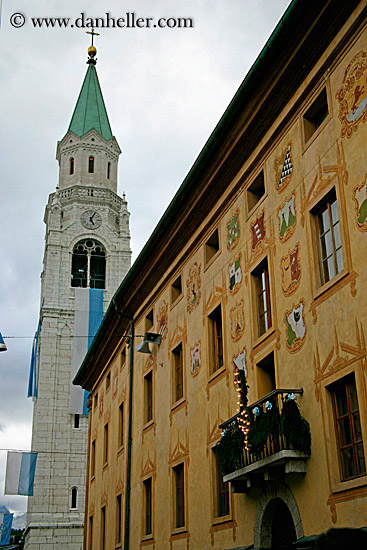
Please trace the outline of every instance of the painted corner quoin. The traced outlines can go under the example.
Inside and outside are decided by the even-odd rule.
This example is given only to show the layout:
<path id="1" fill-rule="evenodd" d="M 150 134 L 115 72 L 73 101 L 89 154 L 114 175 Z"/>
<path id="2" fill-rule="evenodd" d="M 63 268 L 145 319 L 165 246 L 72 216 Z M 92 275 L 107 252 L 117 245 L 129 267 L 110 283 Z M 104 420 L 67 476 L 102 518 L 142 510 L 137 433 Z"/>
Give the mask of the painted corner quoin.
<path id="1" fill-rule="evenodd" d="M 339 103 L 339 117 L 342 127 L 340 136 L 350 138 L 354 132 L 357 131 L 359 124 L 366 121 L 367 117 L 367 52 L 361 50 L 353 58 L 348 65 L 345 71 L 341 87 L 336 94 L 336 98 Z"/>

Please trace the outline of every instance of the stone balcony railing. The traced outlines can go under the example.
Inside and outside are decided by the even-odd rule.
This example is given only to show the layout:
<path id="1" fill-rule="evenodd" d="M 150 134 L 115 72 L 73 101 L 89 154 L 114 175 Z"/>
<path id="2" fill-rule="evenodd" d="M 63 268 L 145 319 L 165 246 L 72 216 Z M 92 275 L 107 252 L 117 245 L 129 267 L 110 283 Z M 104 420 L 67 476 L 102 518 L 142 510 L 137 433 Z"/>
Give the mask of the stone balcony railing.
<path id="1" fill-rule="evenodd" d="M 295 402 L 298 395 L 302 395 L 303 389 L 276 389 L 247 407 L 248 414 L 254 415 L 247 442 L 238 458 L 235 471 L 229 472 L 223 477 L 225 482 L 231 482 L 233 492 L 247 492 L 250 488 L 263 486 L 266 481 L 282 478 L 288 474 L 306 474 L 306 462 L 310 455 L 310 436 L 308 423 L 300 414 L 298 406 Z M 239 413 L 220 425 L 221 430 L 226 430 L 238 420 Z M 250 437 L 254 435 L 256 429 L 261 430 L 261 437 Z"/>
<path id="2" fill-rule="evenodd" d="M 90 200 L 100 201 L 101 199 L 105 201 L 116 205 L 120 209 L 123 204 L 125 203 L 124 198 L 120 198 L 116 193 L 107 189 L 101 189 L 94 187 L 88 187 L 80 185 L 77 185 L 58 191 L 59 197 L 62 201 L 70 199 L 77 197 L 78 199 L 83 198 Z"/>

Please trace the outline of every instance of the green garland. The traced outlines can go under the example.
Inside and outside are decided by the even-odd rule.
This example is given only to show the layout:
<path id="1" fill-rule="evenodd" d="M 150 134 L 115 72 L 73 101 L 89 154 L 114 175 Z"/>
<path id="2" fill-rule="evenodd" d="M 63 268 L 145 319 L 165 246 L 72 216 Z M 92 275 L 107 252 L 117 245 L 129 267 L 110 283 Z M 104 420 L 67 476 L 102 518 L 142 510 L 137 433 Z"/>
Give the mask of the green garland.
<path id="1" fill-rule="evenodd" d="M 230 425 L 223 430 L 221 440 L 214 446 L 213 450 L 218 458 L 218 464 L 220 472 L 223 475 L 233 472 L 243 467 L 243 450 L 245 441 L 243 431 L 239 428 L 237 420 L 234 420 Z"/>
<path id="2" fill-rule="evenodd" d="M 254 419 L 254 415 L 249 413 L 250 423 L 250 427 L 247 436 L 247 441 L 250 452 L 256 456 L 256 458 L 260 458 L 261 454 L 266 446 L 269 439 L 272 444 L 276 446 L 279 440 L 280 425 L 279 418 L 279 410 L 272 402 L 272 408 L 265 412 L 262 406 L 259 407 L 259 414 Z"/>
<path id="3" fill-rule="evenodd" d="M 293 400 L 286 400 L 283 405 L 282 412 L 280 416 L 280 421 L 281 431 L 285 438 L 286 442 L 289 447 L 302 452 L 308 455 L 311 453 L 311 435 L 309 423 L 304 418 L 301 414 L 297 403 Z"/>
<path id="4" fill-rule="evenodd" d="M 295 399 L 286 399 L 283 403 L 281 414 L 279 410 L 276 398 L 271 401 L 271 408 L 265 410 L 260 404 L 257 417 L 248 407 L 246 375 L 244 370 L 238 370 L 238 376 L 240 401 L 239 405 L 240 413 L 245 410 L 250 424 L 246 439 L 237 419 L 224 429 L 220 440 L 213 449 L 218 458 L 219 470 L 223 476 L 244 467 L 244 457 L 243 453 L 246 443 L 251 454 L 260 459 L 265 448 L 268 444 L 272 445 L 272 452 L 276 452 L 280 447 L 280 437 L 284 437 L 287 448 L 300 451 L 307 455 L 311 453 L 311 436 L 309 424 L 301 414 Z"/>
<path id="5" fill-rule="evenodd" d="M 265 412 L 262 406 L 259 407 L 259 414 L 255 417 L 253 413 L 249 414 L 250 424 L 247 441 L 250 452 L 256 456 L 256 458 L 260 458 L 261 454 L 268 442 L 272 445 L 275 453 L 279 443 L 279 437 L 283 436 L 288 448 L 300 451 L 310 456 L 311 448 L 311 436 L 309 424 L 301 414 L 297 403 L 292 398 L 284 401 L 281 414 L 275 403 L 272 403 L 272 408 Z"/>

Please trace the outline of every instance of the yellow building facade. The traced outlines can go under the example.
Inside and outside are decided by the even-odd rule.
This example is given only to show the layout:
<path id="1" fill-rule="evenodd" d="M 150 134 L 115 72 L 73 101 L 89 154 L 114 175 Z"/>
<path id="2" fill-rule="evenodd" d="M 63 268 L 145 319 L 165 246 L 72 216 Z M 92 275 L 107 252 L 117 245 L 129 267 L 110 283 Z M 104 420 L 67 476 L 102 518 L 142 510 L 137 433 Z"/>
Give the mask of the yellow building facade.
<path id="1" fill-rule="evenodd" d="M 294 0 L 271 36 L 150 238 L 114 296 L 95 339 L 74 381 L 90 391 L 89 444 L 85 522 L 85 548 L 109 550 L 117 548 L 171 550 L 291 547 L 304 539 L 312 547 L 312 537 L 333 528 L 359 528 L 367 526 L 367 394 L 366 301 L 367 205 L 367 6 L 365 1 L 311 3 Z M 310 425 L 311 453 L 273 424 L 262 451 L 255 452 L 244 435 L 244 453 L 223 477 L 213 448 L 236 427 L 240 404 L 240 370 L 248 386 L 247 409 L 242 408 L 254 431 L 270 413 L 281 424 L 283 406 L 291 401 Z M 137 351 L 147 332 L 161 335 L 147 345 L 151 354 Z"/>

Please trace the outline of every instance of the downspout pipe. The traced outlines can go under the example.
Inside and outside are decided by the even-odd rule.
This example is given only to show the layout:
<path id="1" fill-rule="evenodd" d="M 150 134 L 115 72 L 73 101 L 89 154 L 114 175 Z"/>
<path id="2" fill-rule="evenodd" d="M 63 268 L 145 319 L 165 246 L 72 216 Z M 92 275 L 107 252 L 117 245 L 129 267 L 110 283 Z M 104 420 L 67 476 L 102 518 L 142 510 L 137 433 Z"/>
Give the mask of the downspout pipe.
<path id="1" fill-rule="evenodd" d="M 129 550 L 130 522 L 130 503 L 131 481 L 131 459 L 132 437 L 132 415 L 133 377 L 134 355 L 134 323 L 132 317 L 130 320 L 130 360 L 129 383 L 129 404 L 128 427 L 128 439 L 127 456 L 126 479 L 125 511 L 124 541 L 124 550 Z"/>

